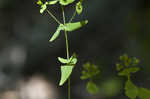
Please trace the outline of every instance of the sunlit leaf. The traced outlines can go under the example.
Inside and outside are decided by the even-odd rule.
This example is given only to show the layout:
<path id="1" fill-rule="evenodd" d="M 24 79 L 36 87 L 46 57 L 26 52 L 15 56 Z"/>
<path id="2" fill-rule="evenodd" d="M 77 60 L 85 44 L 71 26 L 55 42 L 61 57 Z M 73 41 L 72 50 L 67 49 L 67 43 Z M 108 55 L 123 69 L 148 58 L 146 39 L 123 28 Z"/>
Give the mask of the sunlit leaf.
<path id="1" fill-rule="evenodd" d="M 57 3 L 59 1 L 57 0 L 52 0 L 54 1 L 50 1 L 46 2 L 48 6 L 49 5 L 53 5 Z"/>
<path id="2" fill-rule="evenodd" d="M 65 26 L 66 31 L 73 31 L 78 29 L 87 24 L 89 22 L 86 20 L 84 21 L 72 23 L 67 23 Z"/>
<path id="3" fill-rule="evenodd" d="M 65 64 L 70 62 L 70 60 L 59 57 L 58 56 L 58 60 L 62 63 Z"/>
<path id="4" fill-rule="evenodd" d="M 69 66 L 65 65 L 66 66 L 61 66 L 61 79 L 59 85 L 62 86 L 70 76 L 72 72 L 73 68 L 73 66 Z"/>
<path id="5" fill-rule="evenodd" d="M 99 89 L 96 85 L 96 84 L 90 81 L 86 84 L 88 85 L 86 87 L 87 91 L 91 94 L 95 94 L 98 93 Z"/>
<path id="6" fill-rule="evenodd" d="M 139 88 L 138 91 L 138 95 L 140 99 L 150 99 L 150 90 L 149 90 L 145 88 Z"/>
<path id="7" fill-rule="evenodd" d="M 60 24 L 60 25 L 57 29 L 55 33 L 53 35 L 50 40 L 50 42 L 54 41 L 59 35 L 61 30 L 63 30 L 63 26 L 64 28 L 63 24 Z"/>
<path id="8" fill-rule="evenodd" d="M 125 92 L 126 96 L 127 96 L 131 99 L 136 99 L 138 92 L 138 90 L 136 86 L 129 80 L 128 80 L 125 85 Z"/>
<path id="9" fill-rule="evenodd" d="M 71 64 L 76 64 L 77 62 L 77 58 L 73 56 L 69 59 Z"/>
<path id="10" fill-rule="evenodd" d="M 80 3 L 79 1 L 76 5 L 76 12 L 80 15 L 81 14 L 83 9 L 81 1 Z"/>
<path id="11" fill-rule="evenodd" d="M 66 5 L 73 3 L 75 0 L 59 0 L 59 2 L 60 4 L 65 6 Z"/>
<path id="12" fill-rule="evenodd" d="M 43 4 L 41 0 L 38 0 L 37 3 L 38 5 L 42 5 Z"/>
<path id="13" fill-rule="evenodd" d="M 47 8 L 46 4 L 42 4 L 44 5 L 41 5 L 40 13 L 43 13 L 46 9 Z"/>

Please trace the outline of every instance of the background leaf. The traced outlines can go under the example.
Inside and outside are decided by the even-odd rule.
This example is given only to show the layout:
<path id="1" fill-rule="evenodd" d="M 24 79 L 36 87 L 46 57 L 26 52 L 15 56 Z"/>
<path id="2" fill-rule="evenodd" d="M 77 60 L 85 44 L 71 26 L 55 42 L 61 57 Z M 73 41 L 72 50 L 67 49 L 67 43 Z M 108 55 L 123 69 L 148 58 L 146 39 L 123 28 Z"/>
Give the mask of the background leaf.
<path id="1" fill-rule="evenodd" d="M 86 87 L 87 91 L 91 94 L 95 94 L 98 93 L 99 89 L 96 85 L 96 84 L 90 81 L 86 84 L 88 85 Z"/>
<path id="2" fill-rule="evenodd" d="M 138 67 L 132 67 L 130 68 L 126 68 L 118 73 L 119 76 L 127 76 L 131 74 L 129 73 L 135 73 L 139 71 L 141 69 Z"/>
<path id="3" fill-rule="evenodd" d="M 126 80 L 125 88 L 125 92 L 126 96 L 127 96 L 131 99 L 136 99 L 137 93 L 138 95 L 138 90 L 136 86 L 129 80 L 127 82 Z"/>
<path id="4" fill-rule="evenodd" d="M 73 66 L 69 66 L 65 65 L 66 66 L 61 66 L 61 79 L 59 84 L 61 87 L 70 76 L 72 72 L 73 68 Z"/>
<path id="5" fill-rule="evenodd" d="M 140 99 L 150 99 L 150 90 L 149 90 L 145 88 L 138 88 L 138 95 Z"/>

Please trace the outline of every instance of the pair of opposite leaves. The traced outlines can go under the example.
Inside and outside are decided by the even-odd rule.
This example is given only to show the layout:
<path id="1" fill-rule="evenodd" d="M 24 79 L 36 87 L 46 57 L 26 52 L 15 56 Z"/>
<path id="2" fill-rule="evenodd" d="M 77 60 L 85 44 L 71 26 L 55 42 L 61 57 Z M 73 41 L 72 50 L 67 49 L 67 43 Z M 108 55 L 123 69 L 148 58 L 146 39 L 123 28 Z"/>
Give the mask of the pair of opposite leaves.
<path id="1" fill-rule="evenodd" d="M 61 30 L 68 31 L 70 32 L 78 29 L 87 24 L 89 22 L 86 20 L 84 21 L 79 22 L 69 23 L 64 24 L 66 25 L 60 24 L 53 36 L 51 37 L 50 42 L 54 41 L 59 35 Z"/>
<path id="2" fill-rule="evenodd" d="M 66 64 L 62 66 L 61 67 L 61 79 L 59 83 L 60 86 L 62 86 L 70 76 L 74 67 L 77 62 L 77 57 L 76 59 L 75 55 L 72 56 L 68 59 L 63 59 L 65 58 L 58 57 L 58 59 L 62 64 Z"/>
<path id="3" fill-rule="evenodd" d="M 66 59 L 58 57 L 58 60 L 63 64 L 67 64 L 63 66 L 61 66 L 61 79 L 59 85 L 62 86 L 70 76 L 74 67 L 77 62 L 77 58 L 73 55 L 70 59 Z M 62 24 L 61 23 L 52 37 L 51 36 L 50 42 L 54 41 L 59 35 L 61 30 L 68 31 L 70 32 L 80 28 L 88 23 L 88 21 L 86 20 L 84 21 L 72 23 L 68 23 L 64 25 Z"/>

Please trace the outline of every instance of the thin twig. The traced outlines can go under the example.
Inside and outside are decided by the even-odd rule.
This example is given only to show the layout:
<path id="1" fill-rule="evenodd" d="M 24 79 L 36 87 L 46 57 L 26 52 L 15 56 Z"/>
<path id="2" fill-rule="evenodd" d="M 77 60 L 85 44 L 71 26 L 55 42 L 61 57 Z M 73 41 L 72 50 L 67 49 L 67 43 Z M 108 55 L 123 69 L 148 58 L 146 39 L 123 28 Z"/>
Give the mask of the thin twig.
<path id="1" fill-rule="evenodd" d="M 59 24 L 63 24 L 52 14 L 49 10 L 46 10 L 49 15 Z"/>

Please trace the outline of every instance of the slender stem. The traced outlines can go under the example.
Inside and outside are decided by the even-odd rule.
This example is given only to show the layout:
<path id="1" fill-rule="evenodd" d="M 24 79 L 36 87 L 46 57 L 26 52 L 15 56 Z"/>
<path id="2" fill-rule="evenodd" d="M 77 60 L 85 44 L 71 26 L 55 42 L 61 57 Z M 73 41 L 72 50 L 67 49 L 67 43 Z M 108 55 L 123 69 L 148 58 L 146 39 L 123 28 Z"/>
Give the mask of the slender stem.
<path id="1" fill-rule="evenodd" d="M 75 17 L 76 15 L 76 10 L 75 10 L 70 20 L 69 21 L 70 24 Z"/>
<path id="2" fill-rule="evenodd" d="M 49 15 L 59 24 L 61 24 L 61 23 L 52 13 L 48 10 L 46 10 Z"/>
<path id="3" fill-rule="evenodd" d="M 69 48 L 68 44 L 69 46 L 68 42 L 67 31 L 65 31 L 65 35 L 66 43 L 66 47 L 67 59 L 69 59 Z"/>
<path id="4" fill-rule="evenodd" d="M 67 59 L 69 60 L 69 46 L 68 41 L 67 32 L 68 31 L 64 30 L 65 32 L 66 46 Z M 71 84 L 70 78 L 69 76 L 68 81 L 68 99 L 72 99 L 70 97 L 70 92 L 71 86 L 70 82 Z M 65 7 L 61 6 L 62 7 L 62 11 L 64 24 L 65 25 L 66 24 L 65 20 L 66 22 L 65 17 L 64 8 Z"/>
<path id="5" fill-rule="evenodd" d="M 66 22 L 64 21 L 66 21 L 65 17 L 64 8 L 65 7 L 61 6 L 62 10 L 62 12 L 64 24 L 65 26 Z"/>

